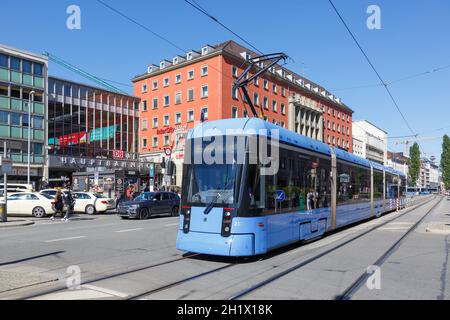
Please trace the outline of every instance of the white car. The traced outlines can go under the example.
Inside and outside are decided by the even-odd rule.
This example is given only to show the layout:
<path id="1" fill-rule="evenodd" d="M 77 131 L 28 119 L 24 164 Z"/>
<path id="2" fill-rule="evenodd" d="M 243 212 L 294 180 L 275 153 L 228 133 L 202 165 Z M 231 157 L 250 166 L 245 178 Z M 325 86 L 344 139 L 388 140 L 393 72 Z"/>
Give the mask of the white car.
<path id="1" fill-rule="evenodd" d="M 7 207 L 7 213 L 13 215 L 31 215 L 37 218 L 43 218 L 49 214 L 54 214 L 54 209 L 52 203 L 53 199 L 49 196 L 45 195 L 35 192 L 21 192 L 19 193 L 15 193 L 8 196 Z"/>
<path id="2" fill-rule="evenodd" d="M 57 189 L 45 189 L 40 191 L 41 194 L 45 194 L 53 198 L 55 198 L 55 197 L 57 193 Z M 61 192 L 63 195 L 67 193 L 67 190 L 65 189 L 61 189 Z"/>
<path id="3" fill-rule="evenodd" d="M 73 194 L 75 201 L 74 212 L 82 212 L 86 213 L 90 215 L 97 213 L 102 213 L 115 208 L 115 202 L 113 199 L 104 197 L 103 195 L 86 192 L 74 192 Z"/>

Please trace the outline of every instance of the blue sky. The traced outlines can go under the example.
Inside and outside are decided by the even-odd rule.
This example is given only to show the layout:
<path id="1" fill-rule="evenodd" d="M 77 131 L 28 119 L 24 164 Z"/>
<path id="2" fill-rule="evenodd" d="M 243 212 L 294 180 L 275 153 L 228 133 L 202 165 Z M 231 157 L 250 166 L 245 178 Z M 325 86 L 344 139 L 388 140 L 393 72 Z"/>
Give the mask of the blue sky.
<path id="1" fill-rule="evenodd" d="M 355 112 L 354 119 L 366 119 L 379 126 L 393 136 L 410 135 L 409 131 L 382 86 L 354 88 L 379 83 L 377 78 L 337 17 L 327 0 L 288 0 L 280 2 L 262 0 L 258 3 L 239 0 L 216 1 L 196 0 L 207 10 L 225 24 L 265 53 L 284 51 L 294 59 L 287 67 L 319 83 L 344 100 Z M 145 72 L 147 64 L 157 63 L 164 58 L 171 58 L 180 51 L 114 13 L 93 0 L 47 0 L 43 1 L 3 0 L 0 14 L 0 43 L 39 53 L 48 51 L 100 77 L 131 84 L 130 80 L 133 76 Z M 334 0 L 335 4 L 384 79 L 390 81 L 450 65 L 450 0 L 371 0 Z M 182 0 L 149 1 L 139 0 L 103 0 L 185 49 L 198 49 L 205 43 L 215 44 L 231 39 L 238 40 L 230 33 L 188 5 Z M 391 84 L 392 92 L 413 129 L 425 138 L 434 138 L 450 132 L 450 67 L 440 71 Z M 81 7 L 81 30 L 67 30 L 66 25 L 66 9 L 71 3 Z M 382 30 L 369 30 L 366 25 L 368 5 L 377 4 L 381 9 Z M 84 82 L 88 81 L 51 62 L 50 74 Z M 421 141 L 424 151 L 439 158 L 441 150 L 441 139 Z M 403 151 L 403 146 L 396 146 L 390 141 L 390 150 Z M 131 87 L 119 87 L 131 93 Z"/>

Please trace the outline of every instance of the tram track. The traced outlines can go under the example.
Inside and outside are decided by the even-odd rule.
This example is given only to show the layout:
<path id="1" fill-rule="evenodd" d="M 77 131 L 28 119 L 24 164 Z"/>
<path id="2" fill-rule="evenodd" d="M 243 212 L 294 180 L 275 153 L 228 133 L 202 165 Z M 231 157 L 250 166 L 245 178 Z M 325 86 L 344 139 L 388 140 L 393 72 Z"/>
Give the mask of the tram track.
<path id="1" fill-rule="evenodd" d="M 285 276 L 308 265 L 333 252 L 355 241 L 388 224 L 393 222 L 409 213 L 422 207 L 436 200 L 436 196 L 429 200 L 418 204 L 408 209 L 404 212 L 391 219 L 388 220 L 361 233 L 343 242 L 338 245 L 324 251 L 305 260 L 300 262 L 289 268 L 279 272 L 268 278 L 253 285 L 230 296 L 229 296 L 228 300 L 237 300 L 252 293 Z M 355 281 L 345 292 L 351 293 L 354 290 L 359 288 L 362 283 L 364 283 L 365 275 L 361 275 L 358 279 L 360 281 Z M 413 231 L 434 208 L 442 201 L 439 201 L 415 224 L 408 231 L 408 233 Z M 396 249 L 395 245 L 390 249 Z M 384 257 L 380 257 L 380 259 Z"/>
<path id="2" fill-rule="evenodd" d="M 118 277 L 135 273 L 170 264 L 199 256 L 201 254 L 189 254 L 173 259 L 136 268 L 99 277 L 94 277 L 83 282 L 81 285 L 91 284 L 97 282 L 107 280 Z M 27 300 L 61 292 L 67 290 L 67 285 L 61 286 L 29 295 L 21 297 L 22 300 Z"/>
<path id="3" fill-rule="evenodd" d="M 397 251 L 397 250 L 403 242 L 413 231 L 417 229 L 422 222 L 435 210 L 438 205 L 442 202 L 443 198 L 439 201 L 431 208 L 415 223 L 404 233 L 400 239 L 399 239 L 375 261 L 372 265 L 379 267 L 381 267 L 393 253 Z M 335 300 L 350 300 L 357 291 L 364 285 L 371 274 L 365 272 L 360 275 L 345 291 L 335 297 Z"/>

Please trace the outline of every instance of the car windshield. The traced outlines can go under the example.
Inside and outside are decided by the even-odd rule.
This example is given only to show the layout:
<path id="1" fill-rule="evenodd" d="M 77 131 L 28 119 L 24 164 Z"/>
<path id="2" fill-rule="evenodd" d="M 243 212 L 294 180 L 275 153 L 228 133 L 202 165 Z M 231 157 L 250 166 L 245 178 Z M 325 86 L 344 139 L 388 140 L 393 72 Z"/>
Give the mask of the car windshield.
<path id="1" fill-rule="evenodd" d="M 134 201 L 142 201 L 151 200 L 153 198 L 154 194 L 155 193 L 150 193 L 146 192 L 141 194 L 135 198 L 134 197 Z"/>
<path id="2" fill-rule="evenodd" d="M 102 194 L 96 194 L 94 195 L 98 198 L 105 198 L 107 197 Z"/>
<path id="3" fill-rule="evenodd" d="M 47 194 L 43 193 L 43 194 L 40 195 L 44 197 L 45 197 L 45 198 L 53 200 L 55 198 Z"/>

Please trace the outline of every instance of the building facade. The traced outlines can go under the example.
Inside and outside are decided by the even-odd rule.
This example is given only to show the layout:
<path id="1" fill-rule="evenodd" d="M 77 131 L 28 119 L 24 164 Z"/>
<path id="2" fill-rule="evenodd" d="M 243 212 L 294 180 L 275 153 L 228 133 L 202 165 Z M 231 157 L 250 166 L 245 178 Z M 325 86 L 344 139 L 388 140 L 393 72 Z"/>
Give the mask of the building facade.
<path id="1" fill-rule="evenodd" d="M 357 150 L 357 154 L 362 157 L 375 162 L 385 165 L 387 164 L 387 140 L 388 136 L 386 132 L 373 124 L 366 120 L 360 121 L 354 121 L 352 124 L 353 129 L 353 133 L 354 149 Z"/>
<path id="2" fill-rule="evenodd" d="M 114 190 L 123 191 L 123 187 L 132 184 L 139 188 L 139 175 L 145 168 L 139 161 L 139 98 L 118 93 L 87 85 L 49 76 L 48 85 L 48 161 L 50 184 L 59 185 L 65 182 L 71 182 L 75 190 L 88 190 L 95 186 L 110 193 Z"/>
<path id="3" fill-rule="evenodd" d="M 417 183 L 417 187 L 430 190 L 437 191 L 440 189 L 441 181 L 441 172 L 439 166 L 429 159 L 425 158 L 421 158 L 421 165 L 419 174 L 419 178 Z"/>
<path id="4" fill-rule="evenodd" d="M 164 182 L 160 176 L 156 178 L 157 182 L 172 185 L 181 185 L 182 166 L 184 155 L 184 140 L 188 130 L 194 127 L 200 120 L 203 114 L 204 120 L 245 117 L 250 116 L 250 108 L 237 90 L 233 90 L 233 84 L 248 66 L 247 59 L 258 55 L 233 41 L 229 41 L 215 46 L 206 45 L 197 51 L 193 50 L 182 56 L 177 56 L 169 60 L 163 60 L 158 64 L 149 65 L 146 73 L 133 78 L 134 95 L 141 99 L 141 115 L 140 150 L 142 159 L 162 165 L 168 160 L 175 164 L 172 176 Z M 256 110 L 265 120 L 290 129 L 313 138 L 352 152 L 352 110 L 343 104 L 341 100 L 328 93 L 325 89 L 281 66 L 275 66 L 247 87 Z M 257 69 L 251 70 L 250 76 L 259 70 L 260 64 Z M 161 175 L 166 173 L 163 167 Z"/>
<path id="5" fill-rule="evenodd" d="M 400 152 L 396 153 L 388 151 L 387 156 L 387 166 L 392 168 L 398 171 L 403 172 L 408 178 L 409 171 L 408 162 L 409 158 L 404 155 L 403 152 Z"/>
<path id="6" fill-rule="evenodd" d="M 9 182 L 27 183 L 28 173 L 28 153 L 30 157 L 30 182 L 37 188 L 43 176 L 48 176 L 48 168 L 45 164 L 45 149 L 46 133 L 45 129 L 46 109 L 46 92 L 48 63 L 46 58 L 32 53 L 2 45 L 0 45 L 0 152 L 2 157 L 4 153 L 4 146 L 6 141 L 7 157 L 13 160 L 13 173 L 9 175 Z M 30 130 L 30 152 L 28 152 L 28 130 Z M 31 114 L 29 117 L 29 108 L 31 108 Z"/>

